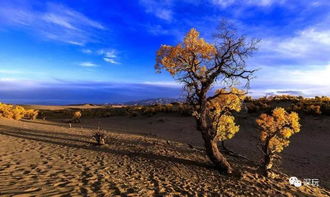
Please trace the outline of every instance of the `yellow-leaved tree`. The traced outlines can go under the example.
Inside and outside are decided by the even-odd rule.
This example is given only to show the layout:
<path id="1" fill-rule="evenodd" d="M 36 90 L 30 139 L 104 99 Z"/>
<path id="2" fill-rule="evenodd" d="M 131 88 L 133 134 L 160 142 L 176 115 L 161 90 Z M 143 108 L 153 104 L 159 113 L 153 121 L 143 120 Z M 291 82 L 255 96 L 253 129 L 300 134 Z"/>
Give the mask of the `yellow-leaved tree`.
<path id="1" fill-rule="evenodd" d="M 263 163 L 262 168 L 263 166 L 263 171 L 265 176 L 269 176 L 271 168 L 273 167 L 273 163 L 275 156 L 279 153 L 286 147 L 289 145 L 289 138 L 295 133 L 299 132 L 300 130 L 299 117 L 297 113 L 293 112 L 289 113 L 285 111 L 285 109 L 279 107 L 272 110 L 272 115 L 262 114 L 260 116 L 256 121 L 260 129 L 260 133 L 261 149 L 264 155 Z"/>
<path id="2" fill-rule="evenodd" d="M 232 138 L 239 129 L 235 124 L 234 118 L 230 112 L 240 110 L 241 100 L 244 96 L 244 92 L 232 87 L 242 80 L 246 80 L 246 86 L 255 70 L 246 70 L 246 60 L 256 49 L 257 40 L 252 40 L 248 41 L 244 36 L 238 34 L 231 23 L 223 22 L 220 25 L 216 33 L 214 42 L 210 43 L 201 38 L 198 31 L 193 28 L 186 35 L 183 41 L 175 46 L 162 45 L 157 52 L 155 67 L 157 71 L 166 70 L 178 81 L 183 84 L 186 95 L 187 101 L 193 108 L 198 130 L 201 132 L 204 142 L 207 155 L 220 171 L 224 170 L 228 173 L 232 173 L 233 169 L 226 159 L 220 151 L 218 145 L 219 140 L 224 140 Z M 219 86 L 220 90 L 214 91 L 212 89 L 215 85 Z"/>

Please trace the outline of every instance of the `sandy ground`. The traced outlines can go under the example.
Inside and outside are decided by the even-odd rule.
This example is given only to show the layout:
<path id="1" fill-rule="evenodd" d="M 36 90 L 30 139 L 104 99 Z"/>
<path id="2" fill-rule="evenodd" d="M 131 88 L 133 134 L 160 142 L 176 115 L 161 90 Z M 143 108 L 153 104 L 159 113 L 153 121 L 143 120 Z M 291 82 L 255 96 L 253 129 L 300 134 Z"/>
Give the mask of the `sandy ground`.
<path id="1" fill-rule="evenodd" d="M 287 173 L 292 176 L 296 176 L 302 179 L 319 179 L 321 185 L 330 189 L 330 180 L 329 176 L 330 172 L 330 131 L 330 118 L 327 116 L 303 116 L 300 121 L 302 125 L 300 132 L 292 136 L 290 145 L 282 152 L 283 159 L 280 167 Z M 193 117 L 181 117 L 176 115 L 162 114 L 158 114 L 153 117 L 125 117 L 121 116 L 98 119 L 84 119 L 81 124 L 71 124 L 75 127 L 92 128 L 100 128 L 119 133 L 142 134 L 185 143 L 195 146 L 203 147 L 203 142 L 200 133 L 196 129 Z M 231 150 L 244 155 L 257 162 L 262 158 L 260 152 L 256 147 L 258 136 L 257 127 L 255 121 L 257 115 L 251 114 L 244 114 L 239 116 L 238 123 L 240 126 L 240 132 L 233 138 L 225 143 Z M 60 121 L 62 120 L 57 120 L 50 122 L 39 121 L 40 123 L 49 124 L 60 125 L 64 127 L 69 127 L 69 125 Z"/>
<path id="2" fill-rule="evenodd" d="M 255 166 L 249 162 L 228 157 L 243 173 L 243 178 L 229 177 L 220 174 L 214 170 L 203 152 L 199 149 L 188 147 L 187 142 L 197 147 L 202 145 L 201 137 L 194 127 L 194 121 L 189 117 L 181 117 L 170 115 L 157 115 L 151 118 L 141 117 L 130 118 L 126 117 L 113 117 L 101 119 L 83 119 L 82 124 L 74 124 L 72 129 L 68 125 L 59 121 L 26 121 L 0 120 L 0 178 L 0 196 L 105 196 L 232 196 L 330 196 L 329 190 L 318 187 L 304 186 L 297 188 L 288 184 L 288 176 L 283 174 L 274 180 L 266 179 L 255 173 Z M 307 117 L 302 120 L 303 124 L 303 129 L 301 133 L 294 136 L 291 144 L 284 153 L 283 170 L 291 176 L 296 176 L 300 178 L 318 178 L 322 186 L 329 188 L 329 137 L 329 118 L 325 117 L 318 118 Z M 240 117 L 241 132 L 227 144 L 229 148 L 245 155 L 254 160 L 258 159 L 258 154 L 255 148 L 255 135 L 253 117 Z M 92 131 L 87 127 L 97 127 L 97 124 L 108 131 L 109 136 L 107 145 L 99 147 L 92 144 L 91 135 Z"/>

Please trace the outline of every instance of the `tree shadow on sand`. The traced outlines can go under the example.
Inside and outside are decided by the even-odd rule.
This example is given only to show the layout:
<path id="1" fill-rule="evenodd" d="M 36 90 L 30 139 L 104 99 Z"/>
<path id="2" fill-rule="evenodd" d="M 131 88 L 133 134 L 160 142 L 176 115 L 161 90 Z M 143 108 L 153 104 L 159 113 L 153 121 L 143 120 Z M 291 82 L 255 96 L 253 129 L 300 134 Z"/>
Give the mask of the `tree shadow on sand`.
<path id="1" fill-rule="evenodd" d="M 101 152 L 113 154 L 123 156 L 128 156 L 132 158 L 139 158 L 151 160 L 156 160 L 166 162 L 171 162 L 179 164 L 183 164 L 189 166 L 194 166 L 211 169 L 215 169 L 210 163 L 206 163 L 170 156 L 159 155 L 154 153 L 148 152 L 133 151 L 123 150 L 118 150 L 111 148 L 107 146 L 96 146 L 92 145 L 90 138 L 88 136 L 73 134 L 53 132 L 39 131 L 29 129 L 25 129 L 14 127 L 0 125 L 0 134 L 9 136 L 31 140 L 52 144 L 69 147 L 81 149 L 85 149 L 91 151 Z M 113 141 L 117 144 L 143 144 L 146 142 L 140 142 L 137 140 L 132 140 L 112 138 L 109 141 Z M 152 144 L 156 147 L 158 145 Z"/>

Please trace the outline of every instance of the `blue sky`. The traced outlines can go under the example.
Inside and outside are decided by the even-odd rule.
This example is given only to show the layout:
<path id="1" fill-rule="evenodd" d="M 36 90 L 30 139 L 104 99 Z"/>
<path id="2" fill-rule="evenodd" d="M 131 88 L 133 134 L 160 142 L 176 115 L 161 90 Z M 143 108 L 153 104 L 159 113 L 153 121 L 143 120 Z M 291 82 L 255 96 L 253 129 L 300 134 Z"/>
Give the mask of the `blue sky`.
<path id="1" fill-rule="evenodd" d="M 305 96 L 330 95 L 330 2 L 326 0 L 248 0 L 244 1 L 232 0 L 135 0 L 112 1 L 108 0 L 75 0 L 40 1 L 34 0 L 1 0 L 0 5 L 0 100 L 6 102 L 28 103 L 91 102 L 116 102 L 161 97 L 181 97 L 180 87 L 167 73 L 156 74 L 154 68 L 156 50 L 163 44 L 173 45 L 178 43 L 190 28 L 197 28 L 205 39 L 212 41 L 212 36 L 221 18 L 226 18 L 236 24 L 240 32 L 248 36 L 262 39 L 258 51 L 248 62 L 251 68 L 260 68 L 252 82 L 250 93 L 254 96 L 261 96 L 266 94 L 287 93 L 297 94 Z"/>

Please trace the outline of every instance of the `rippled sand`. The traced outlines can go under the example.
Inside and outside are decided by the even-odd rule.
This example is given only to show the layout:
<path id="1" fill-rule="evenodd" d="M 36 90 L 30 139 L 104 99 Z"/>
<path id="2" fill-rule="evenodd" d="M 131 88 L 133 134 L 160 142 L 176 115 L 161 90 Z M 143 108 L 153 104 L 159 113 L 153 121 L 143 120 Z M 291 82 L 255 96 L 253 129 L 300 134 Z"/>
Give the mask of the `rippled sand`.
<path id="1" fill-rule="evenodd" d="M 0 196 L 126 196 L 309 196 L 329 196 L 330 192 L 321 188 L 306 186 L 298 188 L 288 185 L 288 176 L 282 174 L 275 180 L 269 180 L 255 173 L 255 167 L 252 163 L 235 159 L 236 167 L 242 170 L 243 177 L 239 178 L 221 175 L 213 169 L 201 150 L 190 147 L 186 144 L 151 137 L 127 134 L 121 134 L 108 132 L 109 136 L 106 145 L 101 147 L 93 145 L 90 136 L 92 131 L 87 129 L 69 128 L 61 126 L 19 121 L 0 120 Z"/>

